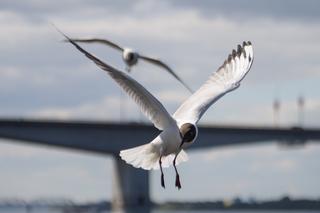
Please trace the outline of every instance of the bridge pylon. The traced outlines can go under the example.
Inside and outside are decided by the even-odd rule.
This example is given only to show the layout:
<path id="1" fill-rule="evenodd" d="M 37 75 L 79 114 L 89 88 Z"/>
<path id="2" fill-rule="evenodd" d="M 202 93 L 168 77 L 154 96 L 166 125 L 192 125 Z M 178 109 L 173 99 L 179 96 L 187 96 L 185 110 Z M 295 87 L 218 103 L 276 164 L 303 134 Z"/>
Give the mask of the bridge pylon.
<path id="1" fill-rule="evenodd" d="M 114 155 L 114 164 L 112 192 L 112 212 L 127 213 L 151 213 L 151 203 L 149 193 L 149 172 L 145 170 L 135 168 L 130 165 L 126 164 L 118 155 Z"/>

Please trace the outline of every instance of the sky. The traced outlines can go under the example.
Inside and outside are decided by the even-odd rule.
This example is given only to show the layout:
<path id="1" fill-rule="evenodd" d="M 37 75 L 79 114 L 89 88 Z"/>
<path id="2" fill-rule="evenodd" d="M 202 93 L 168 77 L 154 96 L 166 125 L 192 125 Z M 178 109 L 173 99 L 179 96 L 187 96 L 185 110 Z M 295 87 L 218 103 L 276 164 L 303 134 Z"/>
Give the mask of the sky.
<path id="1" fill-rule="evenodd" d="M 85 38 L 96 37 L 109 39 L 121 45 L 132 48 L 146 55 L 160 58 L 167 63 L 195 90 L 218 68 L 237 45 L 249 40 L 253 43 L 255 59 L 251 70 L 242 83 L 239 89 L 223 97 L 208 110 L 200 124 L 219 124 L 271 126 L 275 124 L 272 107 L 275 99 L 281 102 L 276 125 L 287 127 L 298 125 L 298 115 L 297 98 L 303 96 L 305 101 L 304 106 L 303 126 L 316 128 L 320 126 L 320 97 L 319 93 L 320 65 L 319 57 L 320 41 L 320 2 L 315 0 L 297 1 L 272 0 L 266 1 L 232 0 L 220 1 L 170 1 L 140 0 L 136 1 L 66 0 L 62 1 L 36 0 L 1 0 L 0 5 L 0 118 L 21 118 L 105 121 L 136 121 L 149 122 L 134 104 L 109 77 L 70 45 L 62 42 L 63 38 L 53 27 L 52 22 L 69 36 Z M 183 188 L 178 192 L 174 187 L 174 172 L 172 168 L 165 170 L 168 181 L 166 190 L 161 189 L 158 170 L 151 173 L 151 195 L 155 201 L 231 199 L 235 197 L 265 199 L 278 198 L 284 195 L 296 197 L 320 198 L 320 163 L 320 147 L 315 141 L 299 148 L 284 148 L 275 143 L 252 146 L 230 147 L 189 152 L 190 160 L 179 167 Z M 0 198 L 20 198 L 28 200 L 40 198 L 68 198 L 78 201 L 88 201 L 110 199 L 112 194 L 111 174 L 113 166 L 111 157 L 42 146 L 27 145 L 17 141 L 0 139 Z M 172 77 L 159 68 L 140 61 L 130 74 L 160 100 L 171 114 L 191 94 Z M 110 64 L 122 70 L 126 69 L 120 53 L 107 47 L 98 45 L 82 45 L 88 50 Z"/>

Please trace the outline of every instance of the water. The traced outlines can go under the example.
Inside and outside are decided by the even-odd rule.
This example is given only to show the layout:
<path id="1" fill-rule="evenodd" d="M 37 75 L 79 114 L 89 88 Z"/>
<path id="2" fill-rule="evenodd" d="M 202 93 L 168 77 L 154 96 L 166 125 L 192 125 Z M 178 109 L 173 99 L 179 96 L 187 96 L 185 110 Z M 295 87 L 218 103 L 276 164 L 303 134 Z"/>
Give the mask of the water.
<path id="1" fill-rule="evenodd" d="M 61 211 L 53 210 L 54 209 L 42 208 L 35 208 L 28 211 L 24 208 L 20 207 L 22 208 L 0 208 L 0 213 L 62 213 Z"/>
<path id="2" fill-rule="evenodd" d="M 195 211 L 197 210 L 184 211 L 172 210 L 174 211 L 168 210 L 170 211 L 153 210 L 152 213 L 203 213 L 292 213 L 292 211 L 286 210 L 235 210 L 203 210 Z M 0 213 L 63 213 L 63 212 L 56 210 L 44 208 L 37 208 L 32 210 L 26 211 L 26 209 L 24 208 L 0 208 Z M 300 210 L 295 210 L 294 213 L 313 213 L 320 212 L 320 211 Z M 97 212 L 82 212 L 81 210 L 81 213 L 99 213 Z M 104 212 L 98 212 L 101 213 L 112 213 L 107 211 L 102 211 Z"/>

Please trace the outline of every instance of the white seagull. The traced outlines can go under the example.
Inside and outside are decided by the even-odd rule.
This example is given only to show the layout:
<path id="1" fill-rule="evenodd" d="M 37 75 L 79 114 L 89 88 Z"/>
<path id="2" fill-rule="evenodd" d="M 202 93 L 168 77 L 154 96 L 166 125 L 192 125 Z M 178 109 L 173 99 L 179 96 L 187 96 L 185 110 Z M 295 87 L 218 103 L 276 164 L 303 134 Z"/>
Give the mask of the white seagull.
<path id="1" fill-rule="evenodd" d="M 85 39 L 71 38 L 74 42 L 93 43 L 98 43 L 110 46 L 111 47 L 122 52 L 122 56 L 123 60 L 127 66 L 126 70 L 129 72 L 131 71 L 131 67 L 137 64 L 138 63 L 138 59 L 141 59 L 148 62 L 161 67 L 168 71 L 168 72 L 182 84 L 192 93 L 193 91 L 170 67 L 159 59 L 148 57 L 138 53 L 130 48 L 125 48 L 108 40 L 104 39 L 95 38 L 89 39 Z"/>
<path id="2" fill-rule="evenodd" d="M 210 76 L 208 80 L 178 108 L 178 110 L 171 116 L 159 101 L 139 83 L 125 73 L 105 63 L 85 50 L 67 36 L 62 33 L 70 43 L 103 70 L 107 72 L 118 84 L 137 104 L 143 112 L 161 132 L 156 138 L 149 143 L 136 147 L 120 151 L 120 157 L 129 164 L 137 168 L 141 168 L 146 170 L 157 169 L 161 169 L 161 184 L 165 189 L 163 167 L 168 167 L 173 164 L 176 174 L 176 187 L 181 188 L 180 180 L 176 165 L 182 162 L 187 161 L 188 157 L 184 150 L 194 142 L 198 134 L 197 124 L 200 119 L 208 108 L 216 101 L 225 94 L 238 88 L 242 79 L 243 79 L 250 69 L 253 61 L 253 50 L 251 42 L 243 42 L 242 46 L 238 45 L 237 51 L 233 50 L 220 68 Z"/>

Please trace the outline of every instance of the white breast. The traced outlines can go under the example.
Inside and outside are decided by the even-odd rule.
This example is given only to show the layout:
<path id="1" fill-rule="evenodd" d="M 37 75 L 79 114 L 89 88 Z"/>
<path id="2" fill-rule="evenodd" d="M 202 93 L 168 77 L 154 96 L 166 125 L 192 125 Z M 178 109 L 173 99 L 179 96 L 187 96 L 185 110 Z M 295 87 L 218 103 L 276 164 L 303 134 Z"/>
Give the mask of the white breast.
<path id="1" fill-rule="evenodd" d="M 181 143 L 181 138 L 178 129 L 170 129 L 163 131 L 159 136 L 154 139 L 151 143 L 155 144 L 158 148 L 159 146 L 160 153 L 161 155 L 166 156 L 170 154 L 175 153 L 179 150 L 179 147 Z"/>

